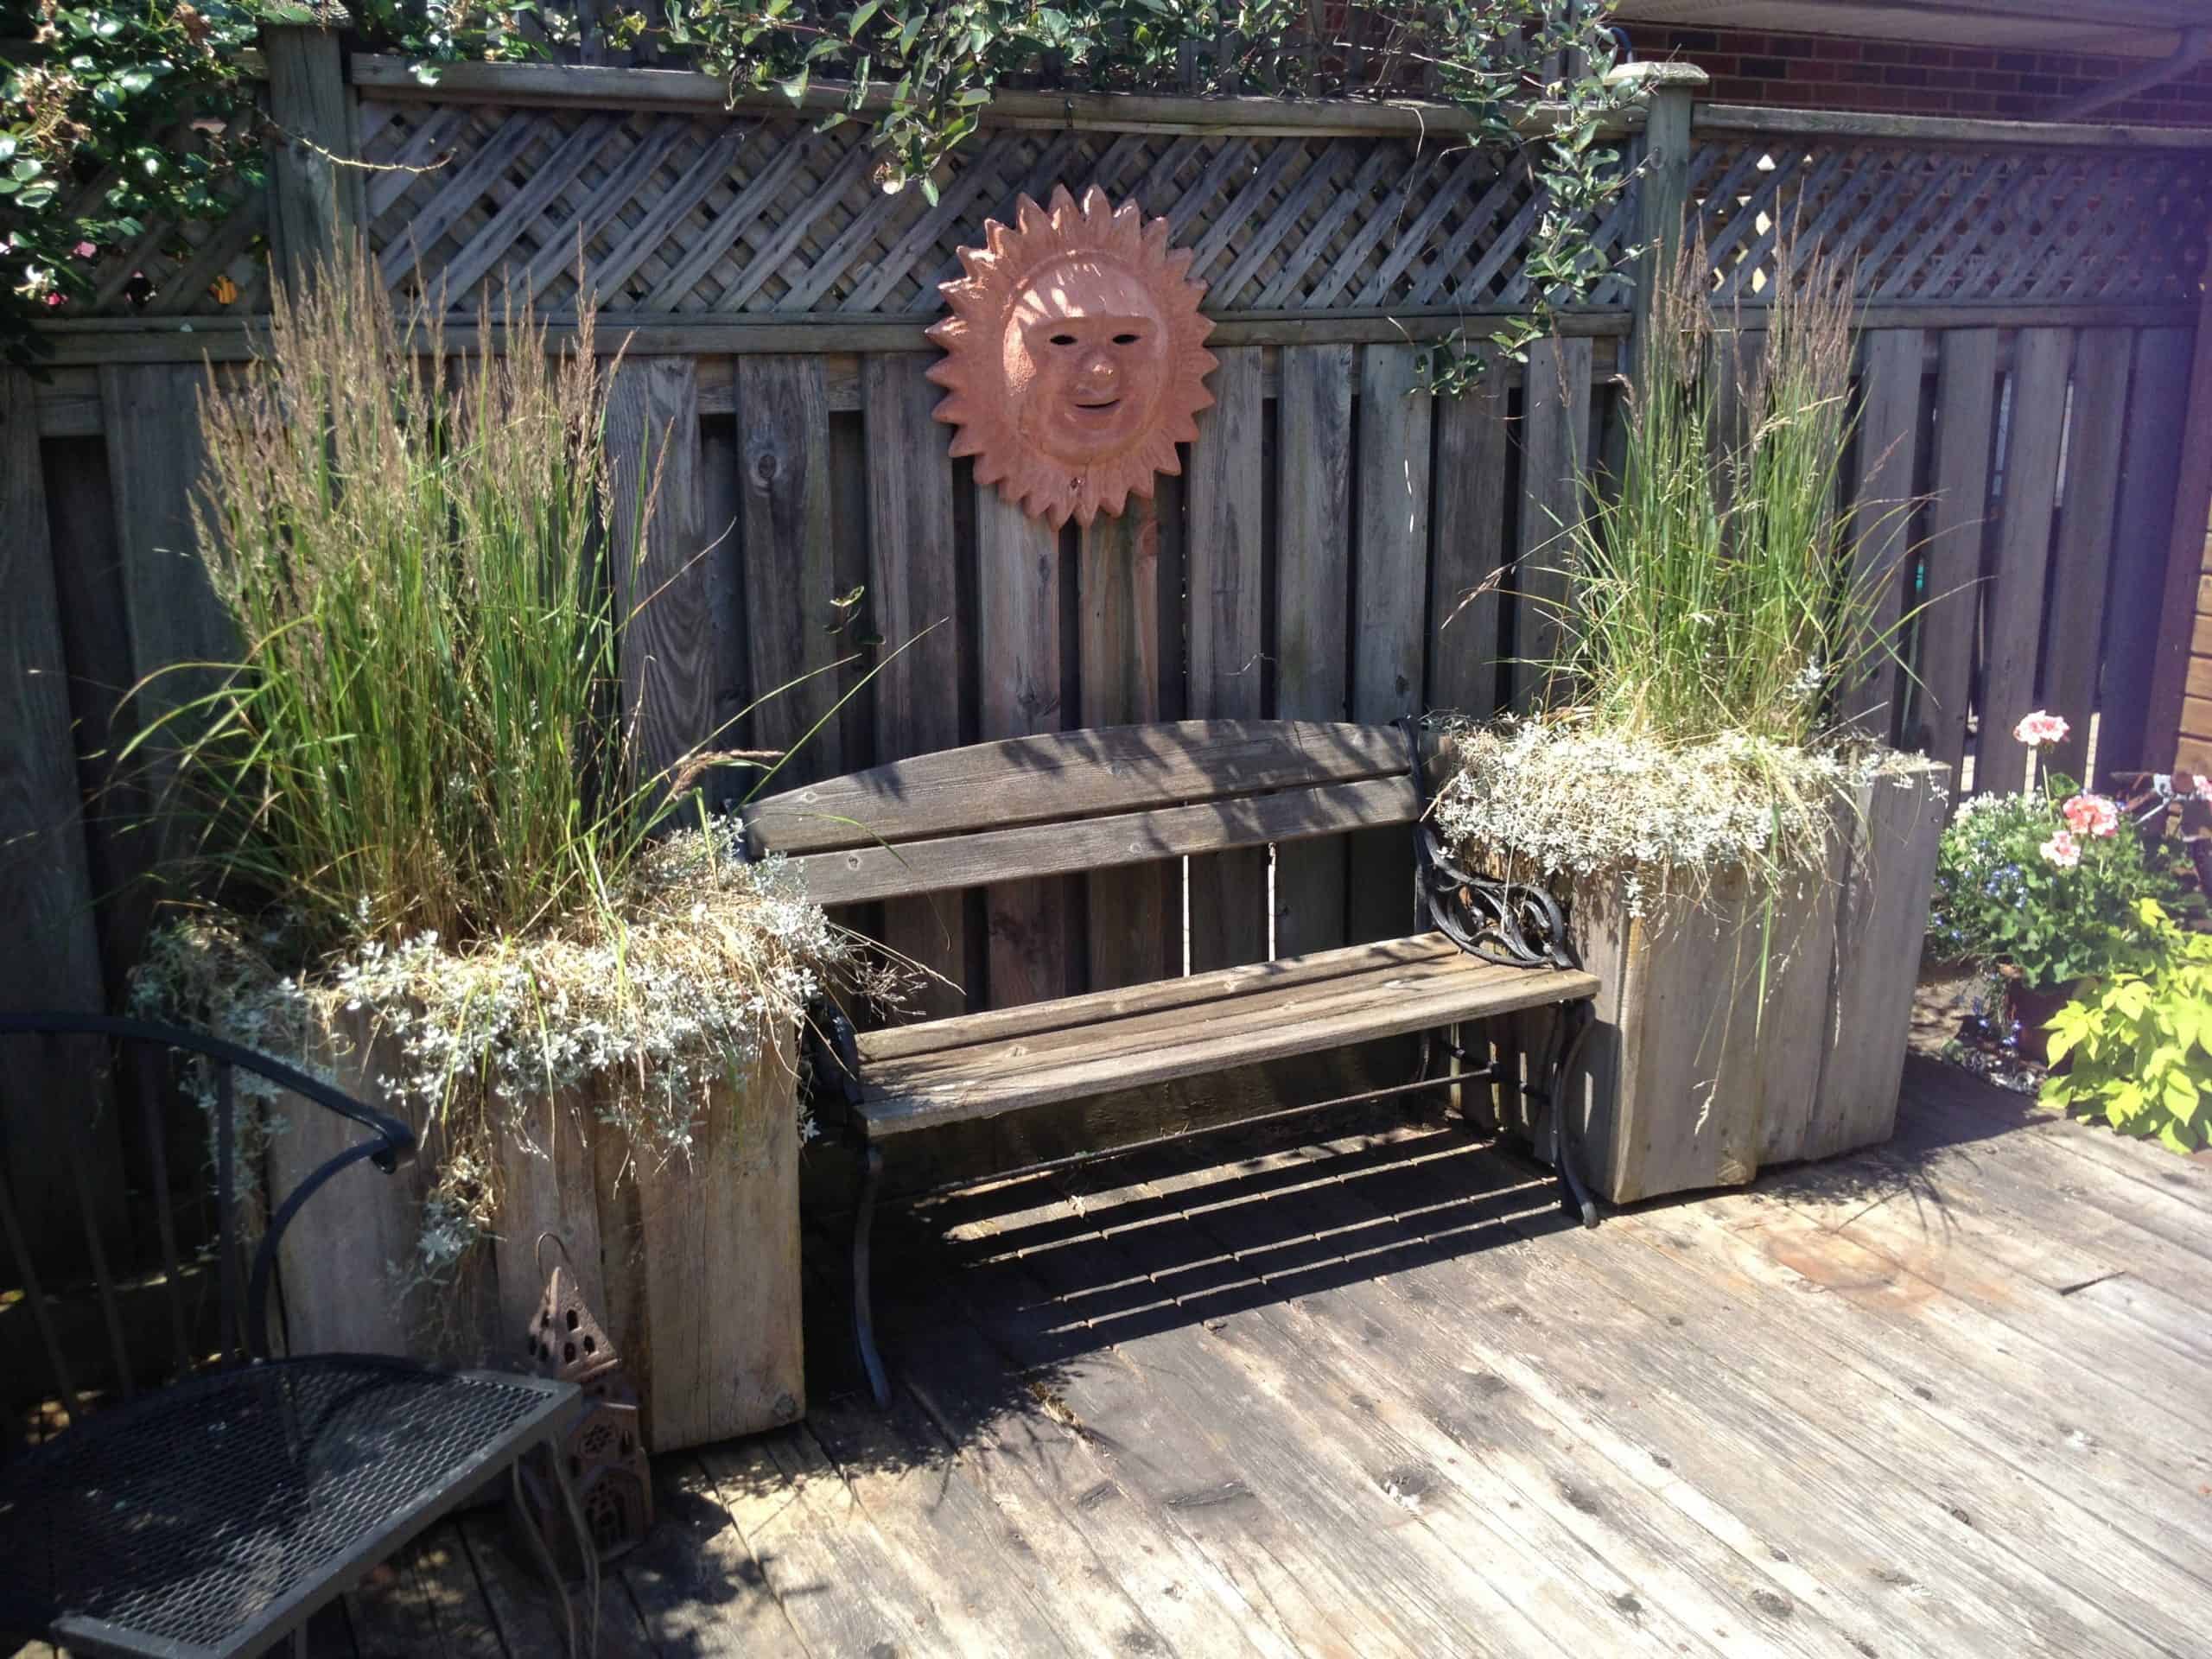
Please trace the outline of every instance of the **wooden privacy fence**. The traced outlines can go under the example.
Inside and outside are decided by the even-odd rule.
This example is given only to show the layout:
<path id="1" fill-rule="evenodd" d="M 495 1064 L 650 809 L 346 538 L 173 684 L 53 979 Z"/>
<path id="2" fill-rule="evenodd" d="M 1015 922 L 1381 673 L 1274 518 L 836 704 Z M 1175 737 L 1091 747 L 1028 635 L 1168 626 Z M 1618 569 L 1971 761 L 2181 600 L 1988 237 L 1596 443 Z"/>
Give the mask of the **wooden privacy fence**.
<path id="1" fill-rule="evenodd" d="M 138 270 L 143 308 L 62 327 L 51 381 L 1 380 L 10 709 L 0 765 L 4 912 L 12 923 L 0 1003 L 95 1005 L 118 998 L 145 921 L 128 880 L 142 855 L 79 802 L 99 780 L 118 692 L 162 664 L 219 652 L 223 632 L 190 556 L 187 497 L 199 462 L 194 398 L 208 370 L 245 356 L 269 275 L 358 228 L 392 289 L 444 296 L 465 350 L 486 296 L 528 293 L 556 325 L 595 302 L 605 346 L 626 345 L 609 442 L 625 468 L 667 437 L 665 493 L 640 583 L 665 589 L 632 631 L 625 669 L 654 760 L 677 756 L 776 687 L 798 683 L 737 721 L 736 741 L 779 747 L 829 717 L 785 783 L 987 737 L 1191 716 L 1377 721 L 1439 709 L 1487 714 L 1527 700 L 1519 657 L 1542 645 L 1513 588 L 1543 588 L 1542 550 L 1586 505 L 1581 466 L 1611 442 L 1635 344 L 1636 289 L 1610 282 L 1529 354 L 1455 400 L 1420 390 L 1423 342 L 1529 304 L 1522 260 L 1543 206 L 1520 160 L 1468 147 L 1452 111 L 1009 94 L 940 180 L 938 202 L 880 187 L 861 127 L 816 132 L 810 111 L 725 102 L 714 81 L 675 71 L 457 66 L 435 88 L 307 31 L 271 31 L 269 105 L 286 135 L 270 193 L 219 226 L 159 226 L 103 274 L 117 303 Z M 1666 75 L 1615 135 L 1643 172 L 1593 230 L 1600 246 L 1650 245 L 1687 209 L 1707 240 L 1719 300 L 1752 342 L 1786 228 L 1856 264 L 1865 423 L 1847 471 L 1859 500 L 1929 499 L 1860 550 L 1893 576 L 1895 603 L 1944 594 L 1911 635 L 1918 683 L 1888 687 L 1893 732 L 1997 785 L 2022 774 L 2011 724 L 2037 705 L 2099 722 L 2101 770 L 2139 761 L 2185 422 L 2209 418 L 2189 382 L 2212 191 L 2212 151 L 2200 136 L 1708 108 Z M 1097 185 L 1168 218 L 1211 291 L 1214 407 L 1153 504 L 1060 534 L 1022 517 L 947 456 L 922 332 L 959 245 L 1055 182 Z M 934 1000 L 988 1007 L 1153 976 L 1225 965 L 1403 931 L 1409 855 L 1395 834 L 1375 844 L 1225 854 L 1167 868 L 890 906 L 864 922 L 964 988 Z"/>

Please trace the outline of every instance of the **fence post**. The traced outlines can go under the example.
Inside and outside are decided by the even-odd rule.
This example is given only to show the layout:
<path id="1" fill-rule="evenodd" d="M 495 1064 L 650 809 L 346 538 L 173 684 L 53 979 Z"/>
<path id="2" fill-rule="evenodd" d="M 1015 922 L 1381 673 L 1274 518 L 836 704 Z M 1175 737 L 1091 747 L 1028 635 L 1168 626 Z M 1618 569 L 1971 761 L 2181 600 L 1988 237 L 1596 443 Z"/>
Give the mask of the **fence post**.
<path id="1" fill-rule="evenodd" d="M 2212 260 L 2209 260 L 2200 300 L 2185 420 L 2182 437 L 2173 518 L 2170 532 L 2155 655 L 2152 666 L 2143 741 L 2134 768 L 2161 772 L 2179 766 L 2194 626 L 2212 556 L 2207 553 L 2207 516 L 2212 513 Z"/>
<path id="2" fill-rule="evenodd" d="M 1652 297 L 1659 277 L 1680 254 L 1688 201 L 1690 168 L 1694 152 L 1693 111 L 1696 95 L 1709 81 L 1705 72 L 1690 64 L 1663 61 L 1621 65 L 1609 73 L 1609 84 L 1638 88 L 1644 99 L 1647 114 L 1640 150 L 1642 173 L 1637 183 L 1636 293 L 1632 331 L 1624 353 L 1623 368 L 1631 369 L 1648 337 Z"/>
<path id="3" fill-rule="evenodd" d="M 365 213 L 362 170 L 346 163 L 356 156 L 353 99 L 347 84 L 336 25 L 345 21 L 340 12 L 331 27 L 288 23 L 264 25 L 262 44 L 270 81 L 270 117 L 277 132 L 270 166 L 271 225 L 277 279 L 295 287 L 319 262 L 327 261 L 363 229 Z"/>

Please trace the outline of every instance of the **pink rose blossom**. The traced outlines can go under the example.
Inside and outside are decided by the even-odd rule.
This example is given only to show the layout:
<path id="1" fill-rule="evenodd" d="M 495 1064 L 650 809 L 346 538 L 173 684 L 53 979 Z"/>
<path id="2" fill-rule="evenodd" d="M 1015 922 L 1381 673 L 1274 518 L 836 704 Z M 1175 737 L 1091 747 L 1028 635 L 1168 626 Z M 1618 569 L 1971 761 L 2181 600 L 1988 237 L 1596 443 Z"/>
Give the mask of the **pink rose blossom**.
<path id="1" fill-rule="evenodd" d="M 2108 837 L 2116 833 L 2119 822 L 2118 809 L 2113 801 L 2102 796 L 2085 793 L 2075 795 L 2063 804 L 2061 812 L 2075 833 L 2098 838 Z"/>
<path id="2" fill-rule="evenodd" d="M 2072 833 L 2061 829 L 2040 847 L 2039 851 L 2047 861 L 2062 869 L 2072 868 L 2080 863 L 2080 847 Z"/>
<path id="3" fill-rule="evenodd" d="M 2063 718 L 2039 710 L 2024 717 L 2015 728 L 2014 734 L 2017 741 L 2032 748 L 2063 741 L 2071 728 Z"/>
<path id="4" fill-rule="evenodd" d="M 92 259 L 97 255 L 98 250 L 95 245 L 87 240 L 80 240 L 71 251 L 79 259 Z"/>

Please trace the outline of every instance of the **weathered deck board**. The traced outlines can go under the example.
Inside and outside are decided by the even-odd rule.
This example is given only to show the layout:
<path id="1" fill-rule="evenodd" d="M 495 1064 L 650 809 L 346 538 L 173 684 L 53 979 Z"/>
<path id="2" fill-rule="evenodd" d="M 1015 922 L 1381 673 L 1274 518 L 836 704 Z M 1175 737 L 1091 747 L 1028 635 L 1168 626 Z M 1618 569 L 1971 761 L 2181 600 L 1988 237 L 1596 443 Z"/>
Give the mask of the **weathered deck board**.
<path id="1" fill-rule="evenodd" d="M 2195 1655 L 2212 1622 L 2212 1282 L 2204 1276 L 2212 1168 L 2035 1114 L 1955 1071 L 1914 1060 L 1895 1142 L 1860 1156 L 1770 1173 L 1749 1191 L 1618 1211 L 1592 1234 L 1564 1224 L 1542 1173 L 1467 1136 L 1377 1112 L 1367 1134 L 1301 1146 L 1291 1134 L 1145 1153 L 1072 1175 L 1006 1185 L 880 1220 L 877 1304 L 897 1391 L 890 1414 L 866 1409 L 839 1342 L 836 1217 L 810 1243 L 809 1423 L 658 1465 L 664 1525 L 609 1577 L 603 1651 L 619 1654 L 1068 1653 L 1216 1656 L 1666 1653 L 1700 1659 Z M 547 1650 L 556 1616 L 484 1515 L 446 1528 L 347 1604 L 359 1651 L 521 1656 Z"/>

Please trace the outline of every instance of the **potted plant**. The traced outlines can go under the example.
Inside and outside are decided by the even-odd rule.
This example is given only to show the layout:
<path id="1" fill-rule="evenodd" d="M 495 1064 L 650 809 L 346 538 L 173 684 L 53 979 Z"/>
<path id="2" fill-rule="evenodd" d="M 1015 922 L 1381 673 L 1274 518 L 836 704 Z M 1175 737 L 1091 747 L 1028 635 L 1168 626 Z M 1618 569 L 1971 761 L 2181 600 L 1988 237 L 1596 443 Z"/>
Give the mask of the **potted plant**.
<path id="1" fill-rule="evenodd" d="M 2137 961 L 2147 938 L 2140 906 L 2146 899 L 2176 909 L 2185 904 L 2185 887 L 2150 849 L 2113 798 L 2083 790 L 2074 779 L 2050 770 L 2044 752 L 2065 739 L 2069 728 L 2064 718 L 2040 710 L 2022 719 L 2014 734 L 2037 758 L 2035 786 L 2012 794 L 1979 793 L 1962 803 L 1942 840 L 1925 949 L 1930 958 L 1968 963 L 1993 977 L 2002 1041 L 2038 1064 L 2048 1062 L 2047 1031 L 2053 1016 L 2073 999 L 2081 983 Z"/>
<path id="2" fill-rule="evenodd" d="M 1798 274 L 1774 292 L 1760 367 L 1723 389 L 1719 351 L 1694 247 L 1654 294 L 1654 340 L 1629 394 L 1625 456 L 1618 486 L 1556 541 L 1555 602 L 1523 592 L 1521 626 L 1548 621 L 1560 636 L 1539 709 L 1517 721 L 1457 728 L 1457 771 L 1440 793 L 1436 819 L 1468 862 L 1555 887 L 1583 963 L 1601 979 L 1597 1023 L 1565 1104 L 1595 1186 L 1614 1201 L 1750 1180 L 1763 1164 L 1839 1153 L 1891 1134 L 1919 938 L 1942 819 L 1943 771 L 1863 734 L 1895 658 L 1894 575 L 1859 570 L 1857 550 L 1882 524 L 1839 510 L 1839 469 L 1849 437 L 1850 311 L 1841 287 L 1816 259 L 1778 263 Z M 1728 406 L 1741 410 L 1741 430 L 1723 429 Z"/>
<path id="3" fill-rule="evenodd" d="M 275 308 L 267 349 L 240 378 L 210 386 L 201 410 L 208 459 L 196 530 L 210 584 L 235 626 L 238 654 L 149 721 L 138 745 L 168 784 L 162 830 L 180 899 L 137 976 L 138 1003 L 306 1065 L 416 1125 L 423 1154 L 397 1177 L 335 1181 L 286 1234 L 278 1270 L 284 1341 L 295 1351 L 378 1351 L 520 1365 L 541 1292 L 539 1238 L 552 1232 L 641 1394 L 649 1445 L 662 1450 L 789 1421 L 804 1409 L 800 1347 L 794 1031 L 812 995 L 849 956 L 842 936 L 772 866 L 746 863 L 736 824 L 702 810 L 686 786 L 721 754 L 687 755 L 678 777 L 645 775 L 623 699 L 621 561 L 639 558 L 652 506 L 650 479 L 620 500 L 604 446 L 611 364 L 596 358 L 588 323 L 557 353 L 528 314 L 505 318 L 505 352 L 448 359 L 432 314 L 397 320 L 370 268 L 356 255 Z M 239 1177 L 264 1159 L 277 1192 L 339 1148 L 322 1117 L 263 1096 Z M 381 1273 L 358 1272 L 364 1237 L 382 1255 Z"/>
<path id="4" fill-rule="evenodd" d="M 2178 925 L 2157 899 L 2139 899 L 2133 917 L 2143 941 L 2131 960 L 2070 1000 L 2050 1021 L 2049 1046 L 2052 1058 L 2073 1063 L 2044 1080 L 2039 1096 L 2046 1106 L 2103 1120 L 2122 1133 L 2153 1139 L 2183 1154 L 2202 1151 L 2212 1138 L 2212 935 Z"/>

